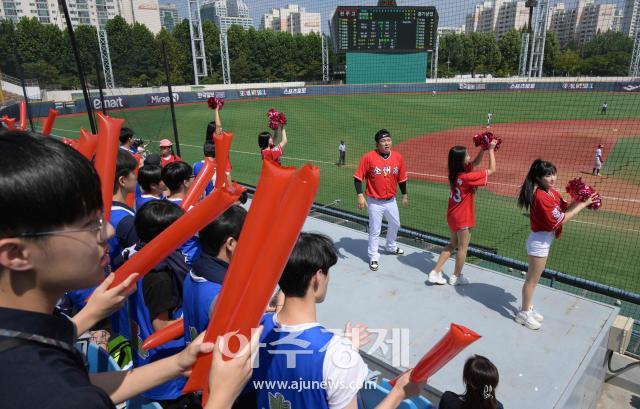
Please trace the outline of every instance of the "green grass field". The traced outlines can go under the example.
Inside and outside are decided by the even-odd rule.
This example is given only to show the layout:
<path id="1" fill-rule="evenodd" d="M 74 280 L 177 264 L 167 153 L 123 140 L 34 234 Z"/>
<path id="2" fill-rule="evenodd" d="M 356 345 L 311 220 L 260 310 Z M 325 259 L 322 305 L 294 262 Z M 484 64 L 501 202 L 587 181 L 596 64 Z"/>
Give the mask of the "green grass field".
<path id="1" fill-rule="evenodd" d="M 373 147 L 373 135 L 381 126 L 391 130 L 396 143 L 432 132 L 484 123 L 486 112 L 493 111 L 495 123 L 549 120 L 600 119 L 599 107 L 605 99 L 609 104 L 608 120 L 640 118 L 640 98 L 632 94 L 572 92 L 496 92 L 492 93 L 412 94 L 394 94 L 312 97 L 265 100 L 228 101 L 222 112 L 223 127 L 236 133 L 232 147 L 233 178 L 255 185 L 261 164 L 257 146 L 257 133 L 267 129 L 266 111 L 272 107 L 286 113 L 289 122 L 287 126 L 290 141 L 283 162 L 287 165 L 299 166 L 308 160 L 320 167 L 322 180 L 317 202 L 328 203 L 341 198 L 338 208 L 356 212 L 352 175 L 360 155 Z M 637 273 L 640 262 L 640 218 L 605 211 L 584 212 L 566 227 L 562 238 L 553 245 L 548 267 L 639 293 L 640 283 Z M 481 190 L 476 199 L 477 227 L 472 236 L 472 243 L 494 249 L 501 255 L 526 261 L 524 243 L 529 231 L 529 218 L 516 207 L 514 199 Z M 448 187 L 444 184 L 410 180 L 410 208 L 400 210 L 403 225 L 447 236 L 446 213 Z M 175 106 L 183 158 L 192 163 L 200 158 L 206 125 L 213 117 L 206 104 Z M 161 108 L 111 113 L 126 119 L 126 125 L 134 129 L 139 137 L 155 141 L 172 137 L 170 109 Z M 610 153 L 603 172 L 632 183 L 640 184 L 640 138 L 622 139 Z M 85 116 L 59 117 L 54 134 L 77 138 L 79 127 L 88 127 Z M 347 167 L 335 167 L 339 140 L 347 143 Z M 640 202 L 629 202 L 629 206 L 640 206 Z M 445 167 L 446 158 L 433 158 L 442 161 Z M 430 155 L 427 146 L 424 155 Z"/>

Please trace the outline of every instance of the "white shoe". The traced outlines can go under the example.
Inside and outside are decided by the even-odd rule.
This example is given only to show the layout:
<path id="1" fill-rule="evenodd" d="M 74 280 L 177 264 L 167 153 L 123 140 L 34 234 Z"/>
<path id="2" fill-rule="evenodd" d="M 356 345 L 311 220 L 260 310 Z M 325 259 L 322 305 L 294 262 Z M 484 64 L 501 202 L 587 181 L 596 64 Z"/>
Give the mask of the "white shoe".
<path id="1" fill-rule="evenodd" d="M 449 284 L 454 286 L 457 285 L 463 285 L 470 284 L 468 280 L 464 275 L 456 276 L 452 274 L 449 278 Z"/>
<path id="2" fill-rule="evenodd" d="M 515 318 L 516 322 L 532 330 L 537 330 L 543 325 L 535 319 L 531 310 L 527 311 L 522 311 L 522 310 L 518 312 Z"/>
<path id="3" fill-rule="evenodd" d="M 432 284 L 442 285 L 446 284 L 446 279 L 442 276 L 442 272 L 437 272 L 432 270 L 429 274 L 428 278 L 428 282 Z"/>
<path id="4" fill-rule="evenodd" d="M 535 310 L 533 306 L 532 305 L 529 309 L 530 314 L 532 314 L 535 320 L 541 323 L 544 321 L 544 316 L 537 311 Z"/>

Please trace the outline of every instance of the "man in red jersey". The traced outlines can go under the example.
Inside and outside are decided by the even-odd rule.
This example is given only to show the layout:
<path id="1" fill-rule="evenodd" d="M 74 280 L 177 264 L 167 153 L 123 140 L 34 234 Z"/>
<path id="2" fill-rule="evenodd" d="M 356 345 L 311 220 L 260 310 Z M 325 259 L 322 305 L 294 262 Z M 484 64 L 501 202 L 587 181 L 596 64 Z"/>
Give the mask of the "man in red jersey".
<path id="1" fill-rule="evenodd" d="M 397 152 L 391 152 L 392 141 L 390 133 L 386 129 L 382 129 L 375 134 L 376 149 L 367 153 L 362 157 L 359 165 L 354 175 L 354 182 L 357 195 L 359 209 L 367 206 L 369 218 L 369 231 L 368 254 L 370 261 L 370 270 L 377 271 L 379 264 L 379 254 L 378 247 L 383 215 L 388 223 L 388 229 L 386 237 L 386 249 L 391 253 L 397 255 L 405 254 L 403 250 L 397 247 L 396 242 L 397 233 L 400 226 L 400 218 L 396 200 L 397 184 L 401 188 L 403 206 L 408 206 L 408 197 L 406 188 L 407 176 L 404 158 Z M 366 180 L 365 200 L 361 183 Z"/>

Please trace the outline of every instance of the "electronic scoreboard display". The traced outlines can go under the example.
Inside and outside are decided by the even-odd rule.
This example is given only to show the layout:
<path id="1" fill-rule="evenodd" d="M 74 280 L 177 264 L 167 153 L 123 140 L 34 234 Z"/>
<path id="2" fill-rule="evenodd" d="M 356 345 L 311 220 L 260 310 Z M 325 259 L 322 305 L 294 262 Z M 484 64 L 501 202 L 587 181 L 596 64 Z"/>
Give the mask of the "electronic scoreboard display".
<path id="1" fill-rule="evenodd" d="M 336 52 L 345 52 L 364 51 L 368 52 L 431 51 L 435 45 L 438 20 L 438 15 L 435 7 L 430 6 L 420 7 L 378 7 L 356 6 L 339 6 L 335 11 L 331 23 L 332 35 Z"/>

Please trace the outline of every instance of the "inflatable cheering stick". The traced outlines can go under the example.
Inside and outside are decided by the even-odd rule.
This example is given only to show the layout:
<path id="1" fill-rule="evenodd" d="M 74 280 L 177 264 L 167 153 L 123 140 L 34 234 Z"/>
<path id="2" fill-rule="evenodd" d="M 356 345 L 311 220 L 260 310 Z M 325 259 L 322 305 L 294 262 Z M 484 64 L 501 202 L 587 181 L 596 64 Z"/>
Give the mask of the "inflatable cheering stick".
<path id="1" fill-rule="evenodd" d="M 227 181 L 226 172 L 229 162 L 229 154 L 233 133 L 229 132 L 224 132 L 220 135 L 214 135 L 214 139 L 216 150 L 216 167 L 219 172 L 216 178 L 215 185 L 215 189 L 221 188 Z"/>
<path id="2" fill-rule="evenodd" d="M 239 288 L 227 291 L 238 295 L 248 281 L 260 250 L 261 237 L 265 237 L 269 230 L 269 226 L 264 224 L 258 225 L 261 220 L 268 220 L 276 210 L 279 202 L 287 187 L 289 181 L 295 171 L 294 167 L 281 167 L 269 160 L 264 160 L 263 165 L 257 189 L 241 233 L 241 238 L 249 237 L 239 241 L 233 260 L 228 270 L 227 277 L 233 275 L 241 277 L 236 279 L 225 278 L 225 286 L 230 287 L 229 281 L 239 284 Z M 145 344 L 149 341 L 150 349 L 164 344 L 174 339 L 175 331 L 165 328 L 154 333 L 152 342 L 148 337 Z M 218 301 L 216 309 L 222 308 Z M 182 318 L 179 322 L 183 322 Z"/>
<path id="3" fill-rule="evenodd" d="M 236 184 L 233 189 L 218 189 L 182 216 L 152 240 L 115 271 L 115 279 L 109 288 L 113 288 L 122 282 L 133 273 L 138 273 L 137 281 L 143 278 L 151 269 L 168 256 L 190 238 L 234 204 L 244 190 Z"/>
<path id="4" fill-rule="evenodd" d="M 119 118 L 114 118 L 98 112 L 98 137 L 95 162 L 94 166 L 100 178 L 103 203 L 103 221 L 109 221 L 110 217 L 116 166 L 117 155 L 119 147 L 119 136 L 124 120 Z"/>
<path id="5" fill-rule="evenodd" d="M 22 101 L 20 102 L 19 115 L 20 113 L 19 122 L 19 128 L 24 131 L 28 130 L 27 129 L 27 106 L 26 101 Z"/>
<path id="6" fill-rule="evenodd" d="M 473 331 L 461 325 L 452 323 L 448 332 L 436 345 L 423 356 L 411 373 L 410 381 L 416 383 L 424 382 L 445 365 L 453 358 L 469 345 L 482 337 Z M 399 376 L 390 382 L 394 386 Z"/>
<path id="7" fill-rule="evenodd" d="M 214 159 L 206 157 L 204 159 L 204 164 L 201 170 L 187 192 L 181 203 L 181 207 L 186 211 L 193 205 L 195 204 L 200 197 L 202 197 L 207 185 L 212 178 L 216 170 Z"/>
<path id="8" fill-rule="evenodd" d="M 15 118 L 11 118 L 6 115 L 4 115 L 0 120 L 2 122 L 4 122 L 9 130 L 14 130 L 16 129 L 15 124 L 16 120 Z"/>
<path id="9" fill-rule="evenodd" d="M 145 339 L 142 346 L 144 350 L 148 351 L 157 347 L 165 344 L 168 342 L 183 336 L 184 334 L 184 322 L 182 318 L 178 320 L 159 331 L 155 332 Z"/>
<path id="10" fill-rule="evenodd" d="M 47 118 L 44 123 L 41 133 L 46 136 L 50 136 L 53 126 L 53 125 L 58 114 L 58 111 L 54 109 L 49 109 L 49 113 Z"/>
<path id="11" fill-rule="evenodd" d="M 91 161 L 96 153 L 97 148 L 98 144 L 98 136 L 84 129 L 80 129 L 80 137 L 72 146 L 86 158 Z M 114 172 L 115 175 L 115 169 Z"/>
<path id="12" fill-rule="evenodd" d="M 288 167 L 280 167 L 270 159 L 263 161 L 261 176 L 239 239 L 237 247 L 219 296 L 205 336 L 205 342 L 215 342 L 218 336 L 240 328 L 237 320 L 242 320 L 243 325 L 251 325 L 255 319 L 245 317 L 249 307 L 248 298 L 255 296 L 247 291 L 248 283 L 267 287 L 272 279 L 268 274 L 275 274 L 279 277 L 282 271 L 265 270 L 265 275 L 254 276 L 255 266 L 262 265 L 268 260 L 258 259 L 266 246 L 275 251 L 272 245 L 265 246 L 264 238 L 269 237 L 270 242 L 277 243 L 275 247 L 287 244 L 275 233 L 288 228 L 296 228 L 290 223 L 295 219 L 286 217 L 275 231 L 271 220 L 274 213 L 282 204 L 282 198 L 293 180 L 294 168 Z M 211 354 L 199 356 L 184 390 L 189 391 L 206 390 L 211 362 Z M 293 199 L 293 206 L 298 205 L 302 208 L 301 197 Z M 266 300 L 258 318 L 263 312 L 268 300 Z"/>

